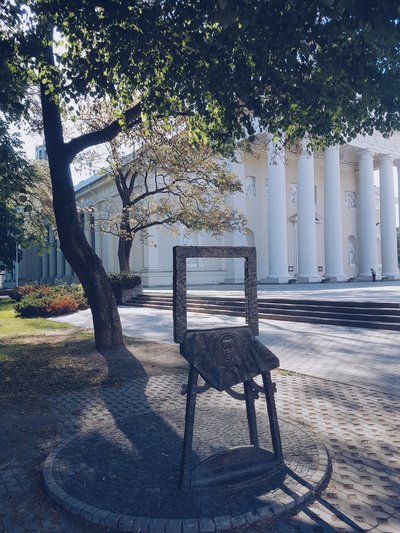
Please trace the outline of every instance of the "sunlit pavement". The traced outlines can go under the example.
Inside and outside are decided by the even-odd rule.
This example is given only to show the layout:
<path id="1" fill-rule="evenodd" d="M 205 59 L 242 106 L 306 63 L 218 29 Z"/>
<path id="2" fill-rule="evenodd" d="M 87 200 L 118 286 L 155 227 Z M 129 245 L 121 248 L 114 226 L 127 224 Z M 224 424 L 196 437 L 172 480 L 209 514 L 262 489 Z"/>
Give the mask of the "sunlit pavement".
<path id="1" fill-rule="evenodd" d="M 382 391 L 400 394 L 400 336 L 398 331 L 381 330 L 266 320 L 260 320 L 260 340 L 266 345 L 280 358 L 280 368 L 307 375 Z M 305 285 L 293 289 L 292 286 L 258 286 L 258 297 L 266 297 L 271 294 L 275 297 L 347 300 L 356 301 L 379 301 L 400 302 L 400 282 L 378 283 L 338 284 L 325 289 L 325 284 Z M 121 307 L 119 310 L 124 334 L 129 336 L 173 344 L 172 312 L 147 308 Z M 188 328 L 221 327 L 231 325 L 244 325 L 244 319 L 219 315 L 211 316 L 198 313 L 188 313 Z M 91 312 L 87 310 L 71 315 L 54 319 L 84 327 L 92 327 Z M 218 289 L 206 287 L 189 291 L 197 294 L 225 296 L 243 294 L 241 288 L 228 288 L 224 286 Z"/>

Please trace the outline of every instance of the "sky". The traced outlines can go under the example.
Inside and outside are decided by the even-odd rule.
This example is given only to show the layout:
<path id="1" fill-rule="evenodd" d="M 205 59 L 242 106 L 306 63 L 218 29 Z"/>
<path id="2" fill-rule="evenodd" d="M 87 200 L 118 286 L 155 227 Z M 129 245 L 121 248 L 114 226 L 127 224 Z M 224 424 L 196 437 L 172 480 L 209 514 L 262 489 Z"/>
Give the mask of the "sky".
<path id="1" fill-rule="evenodd" d="M 43 144 L 44 141 L 42 136 L 29 134 L 29 135 L 22 130 L 19 132 L 22 140 L 24 144 L 24 150 L 28 159 L 35 159 L 35 147 L 39 145 Z M 72 176 L 74 185 L 78 184 L 81 181 L 91 176 L 88 175 L 83 175 L 72 168 Z"/>

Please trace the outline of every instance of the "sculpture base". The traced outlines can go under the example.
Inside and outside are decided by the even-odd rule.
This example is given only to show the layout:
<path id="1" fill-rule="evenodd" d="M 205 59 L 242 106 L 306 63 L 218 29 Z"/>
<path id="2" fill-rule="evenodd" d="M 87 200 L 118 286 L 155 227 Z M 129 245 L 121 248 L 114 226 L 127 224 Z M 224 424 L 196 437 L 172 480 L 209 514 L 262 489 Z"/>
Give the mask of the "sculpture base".
<path id="1" fill-rule="evenodd" d="M 244 446 L 234 448 L 215 454 L 201 462 L 199 465 L 192 470 L 190 478 L 190 485 L 193 487 L 202 487 L 223 486 L 253 483 L 257 479 L 269 480 L 278 475 L 283 470 L 283 463 L 270 451 L 252 446 Z"/>
<path id="2" fill-rule="evenodd" d="M 284 466 L 267 480 L 268 472 L 257 471 L 261 474 L 251 481 L 247 470 L 243 478 L 226 485 L 179 488 L 179 474 L 184 427 L 184 409 L 186 398 L 173 392 L 187 381 L 181 374 L 135 380 L 135 396 L 146 398 L 146 402 L 137 400 L 137 413 L 127 417 L 115 417 L 110 425 L 98 426 L 65 439 L 47 458 L 43 472 L 46 489 L 52 498 L 67 510 L 92 522 L 121 531 L 146 531 L 150 533 L 188 530 L 193 523 L 199 531 L 250 531 L 272 523 L 279 517 L 302 507 L 316 492 L 329 475 L 329 462 L 325 448 L 316 442 L 307 430 L 283 419 L 279 421 L 283 444 Z M 206 464 L 207 459 L 217 453 L 247 446 L 249 441 L 246 413 L 243 403 L 211 390 L 200 397 L 196 413 L 197 423 L 193 441 L 194 447 L 191 465 L 204 465 L 199 469 L 212 472 L 211 463 Z M 260 444 L 265 449 L 273 449 L 267 425 L 260 424 Z M 265 420 L 265 402 L 257 399 L 256 408 L 261 420 Z M 212 474 L 211 481 L 219 483 L 219 476 Z M 236 461 L 229 451 L 227 462 Z M 106 402 L 108 397 L 106 388 L 103 394 Z M 107 403 L 113 415 L 112 403 Z"/>

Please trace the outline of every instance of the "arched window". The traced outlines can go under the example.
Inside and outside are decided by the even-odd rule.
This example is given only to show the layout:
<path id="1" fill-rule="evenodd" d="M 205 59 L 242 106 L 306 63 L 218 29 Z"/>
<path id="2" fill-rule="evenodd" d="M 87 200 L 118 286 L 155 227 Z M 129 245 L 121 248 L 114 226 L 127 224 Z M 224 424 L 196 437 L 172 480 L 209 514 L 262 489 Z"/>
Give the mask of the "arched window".
<path id="1" fill-rule="evenodd" d="M 255 246 L 255 237 L 253 231 L 249 229 L 246 230 L 247 245 L 253 247 Z"/>

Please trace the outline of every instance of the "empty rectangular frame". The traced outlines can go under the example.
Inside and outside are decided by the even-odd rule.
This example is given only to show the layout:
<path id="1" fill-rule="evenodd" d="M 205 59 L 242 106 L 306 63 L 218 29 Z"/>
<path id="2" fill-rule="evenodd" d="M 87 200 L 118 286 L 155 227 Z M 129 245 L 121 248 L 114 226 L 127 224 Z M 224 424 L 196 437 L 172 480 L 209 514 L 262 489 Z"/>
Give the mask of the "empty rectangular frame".
<path id="1" fill-rule="evenodd" d="M 174 340 L 177 344 L 184 340 L 187 330 L 187 266 L 186 262 L 187 258 L 207 257 L 208 258 L 231 258 L 238 259 L 243 258 L 245 261 L 244 275 L 245 283 L 245 314 L 246 322 L 256 336 L 259 333 L 258 322 L 257 283 L 256 260 L 256 247 L 205 246 L 175 246 L 173 249 L 173 308 Z"/>

